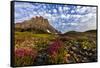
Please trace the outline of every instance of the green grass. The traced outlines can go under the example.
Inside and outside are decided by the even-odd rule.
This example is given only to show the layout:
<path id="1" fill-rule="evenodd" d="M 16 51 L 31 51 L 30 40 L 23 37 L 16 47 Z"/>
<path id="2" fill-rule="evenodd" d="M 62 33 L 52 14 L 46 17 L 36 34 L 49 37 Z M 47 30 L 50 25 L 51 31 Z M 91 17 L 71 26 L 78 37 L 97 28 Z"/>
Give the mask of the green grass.
<path id="1" fill-rule="evenodd" d="M 15 36 L 22 37 L 29 37 L 29 36 L 37 38 L 51 38 L 55 37 L 55 35 L 47 34 L 34 34 L 31 32 L 15 32 Z"/>

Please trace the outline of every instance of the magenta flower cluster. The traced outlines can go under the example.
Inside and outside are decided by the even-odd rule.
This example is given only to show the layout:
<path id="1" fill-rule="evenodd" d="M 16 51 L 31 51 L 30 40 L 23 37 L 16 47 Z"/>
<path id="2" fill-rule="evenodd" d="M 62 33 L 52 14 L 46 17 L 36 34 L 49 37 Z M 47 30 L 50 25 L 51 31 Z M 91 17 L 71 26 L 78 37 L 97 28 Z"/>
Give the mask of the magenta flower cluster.
<path id="1" fill-rule="evenodd" d="M 20 57 L 29 56 L 36 57 L 37 53 L 38 52 L 34 49 L 30 48 L 17 48 L 15 51 L 15 56 Z"/>
<path id="2" fill-rule="evenodd" d="M 61 48 L 62 44 L 61 46 L 62 42 L 58 40 L 56 40 L 54 41 L 49 45 L 48 49 L 48 53 L 51 55 L 52 55 L 58 52 L 58 50 Z"/>

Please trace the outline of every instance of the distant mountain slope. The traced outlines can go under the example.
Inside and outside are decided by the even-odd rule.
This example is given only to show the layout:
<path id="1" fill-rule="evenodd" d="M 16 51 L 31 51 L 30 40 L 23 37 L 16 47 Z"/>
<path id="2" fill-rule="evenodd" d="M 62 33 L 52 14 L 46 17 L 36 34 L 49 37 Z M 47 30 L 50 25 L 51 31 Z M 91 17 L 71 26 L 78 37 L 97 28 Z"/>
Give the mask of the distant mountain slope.
<path id="1" fill-rule="evenodd" d="M 96 33 L 98 31 L 96 30 L 87 30 L 89 31 L 82 32 L 74 31 L 70 31 L 63 34 L 77 34 L 88 33 Z"/>
<path id="2" fill-rule="evenodd" d="M 89 30 L 84 32 L 93 33 L 97 32 L 97 30 L 96 30 Z"/>
<path id="3" fill-rule="evenodd" d="M 29 20 L 23 21 L 25 22 L 17 23 L 15 25 L 15 30 L 18 31 L 32 31 L 34 33 L 59 33 L 56 29 L 49 24 L 49 21 L 41 16 L 39 18 L 37 15 L 34 19 L 34 17 Z"/>

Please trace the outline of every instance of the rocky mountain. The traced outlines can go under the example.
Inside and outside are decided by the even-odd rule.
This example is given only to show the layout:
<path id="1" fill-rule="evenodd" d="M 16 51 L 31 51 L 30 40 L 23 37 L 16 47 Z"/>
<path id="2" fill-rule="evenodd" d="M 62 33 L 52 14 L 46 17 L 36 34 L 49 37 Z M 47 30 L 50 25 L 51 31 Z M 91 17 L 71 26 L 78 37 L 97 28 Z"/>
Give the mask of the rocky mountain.
<path id="1" fill-rule="evenodd" d="M 25 22 L 17 23 L 15 25 L 15 30 L 18 31 L 22 31 L 20 32 L 27 31 L 32 31 L 34 33 L 55 33 L 53 34 L 61 33 L 57 31 L 54 27 L 50 25 L 48 19 L 46 19 L 41 16 L 40 17 L 36 16 L 37 17 L 34 17 L 29 20 L 23 21 Z"/>

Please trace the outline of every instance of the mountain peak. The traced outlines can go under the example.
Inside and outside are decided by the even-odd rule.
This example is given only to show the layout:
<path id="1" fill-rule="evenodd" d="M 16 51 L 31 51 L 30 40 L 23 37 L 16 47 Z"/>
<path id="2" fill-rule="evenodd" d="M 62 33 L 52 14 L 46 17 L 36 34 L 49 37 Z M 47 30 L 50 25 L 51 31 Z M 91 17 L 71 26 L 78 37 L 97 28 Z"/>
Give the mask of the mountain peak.
<path id="1" fill-rule="evenodd" d="M 32 31 L 33 33 L 51 33 L 55 34 L 59 33 L 51 24 L 50 26 L 48 19 L 43 18 L 45 17 L 39 16 L 35 16 L 37 17 L 33 17 L 29 20 L 25 20 L 24 22 L 18 23 L 15 24 L 15 29 L 21 31 Z M 41 32 L 39 32 L 39 31 L 40 31 Z"/>

